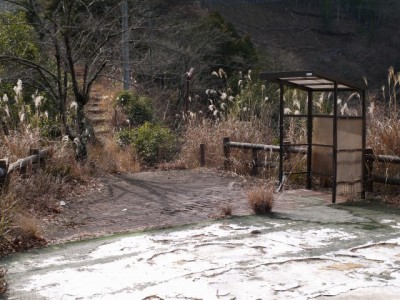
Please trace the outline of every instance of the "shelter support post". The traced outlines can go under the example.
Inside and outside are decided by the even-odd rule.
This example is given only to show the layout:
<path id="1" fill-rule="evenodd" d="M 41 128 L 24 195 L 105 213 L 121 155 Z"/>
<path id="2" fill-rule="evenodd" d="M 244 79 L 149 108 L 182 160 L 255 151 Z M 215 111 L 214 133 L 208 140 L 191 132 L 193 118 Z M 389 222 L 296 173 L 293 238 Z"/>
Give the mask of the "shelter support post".
<path id="1" fill-rule="evenodd" d="M 332 154 L 333 164 L 332 185 L 332 203 L 336 203 L 337 185 L 337 152 L 338 148 L 337 133 L 337 114 L 338 110 L 337 108 L 338 102 L 337 104 L 338 98 L 338 85 L 337 81 L 334 81 L 334 97 L 333 102 L 334 100 L 333 107 L 333 133 L 332 131 L 333 139 L 333 156 Z"/>
<path id="2" fill-rule="evenodd" d="M 308 142 L 307 149 L 308 149 L 307 154 L 307 176 L 306 189 L 311 189 L 312 187 L 312 145 L 313 119 L 312 114 L 313 116 L 313 102 L 312 100 L 313 94 L 311 90 L 309 90 L 308 93 L 308 100 L 307 104 L 308 108 L 307 107 L 308 112 L 307 125 L 307 144 Z"/>
<path id="3" fill-rule="evenodd" d="M 370 187 L 366 185 L 369 185 L 369 179 L 367 176 L 368 173 L 366 169 L 366 153 L 367 155 L 366 148 L 366 94 L 365 89 L 361 91 L 362 111 L 362 174 L 364 174 L 364 183 L 362 187 L 361 198 L 365 200 L 366 190 L 366 189 Z M 371 182 L 371 192 L 372 190 L 372 180 Z M 371 172 L 372 170 L 372 164 L 371 166 Z"/>
<path id="4" fill-rule="evenodd" d="M 373 150 L 370 148 L 369 148 L 365 150 L 365 167 L 364 165 L 365 171 L 364 170 L 365 178 L 364 176 L 365 183 L 365 187 L 367 192 L 373 192 L 373 173 L 374 155 Z"/>
<path id="5" fill-rule="evenodd" d="M 284 145 L 284 122 L 283 118 L 284 114 L 284 86 L 282 82 L 281 81 L 279 85 L 280 87 L 280 108 L 279 129 L 280 148 L 279 161 L 279 184 L 282 185 L 283 181 L 283 176 L 284 172 L 283 167 Z"/>

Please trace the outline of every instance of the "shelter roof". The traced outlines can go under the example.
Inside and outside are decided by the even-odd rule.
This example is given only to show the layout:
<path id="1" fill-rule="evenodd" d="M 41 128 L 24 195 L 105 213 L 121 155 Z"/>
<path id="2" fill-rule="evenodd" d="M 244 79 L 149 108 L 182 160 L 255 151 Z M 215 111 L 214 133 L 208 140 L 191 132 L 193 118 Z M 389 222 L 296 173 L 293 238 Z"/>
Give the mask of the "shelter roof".
<path id="1" fill-rule="evenodd" d="M 260 73 L 260 79 L 282 84 L 303 90 L 312 91 L 334 91 L 336 82 L 338 91 L 359 91 L 367 89 L 365 86 L 355 84 L 347 82 L 343 80 L 323 75 L 310 71 L 295 71 L 293 72 Z"/>

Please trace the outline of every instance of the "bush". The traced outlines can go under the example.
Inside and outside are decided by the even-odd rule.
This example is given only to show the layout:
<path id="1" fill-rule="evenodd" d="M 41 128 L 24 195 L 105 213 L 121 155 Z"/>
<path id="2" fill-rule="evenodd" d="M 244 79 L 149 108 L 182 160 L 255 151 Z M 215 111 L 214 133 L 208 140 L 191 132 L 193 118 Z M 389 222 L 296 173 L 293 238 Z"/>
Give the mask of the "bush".
<path id="1" fill-rule="evenodd" d="M 145 122 L 149 122 L 153 121 L 154 115 L 154 111 L 152 101 L 150 98 L 144 96 L 140 96 L 127 91 L 122 91 L 116 99 L 116 106 L 120 107 L 127 116 L 129 121 L 130 125 L 135 126 L 139 126 L 145 123 Z"/>
<path id="2" fill-rule="evenodd" d="M 118 144 L 123 147 L 133 144 L 133 141 L 134 143 L 136 137 L 137 131 L 136 129 L 123 129 L 117 133 L 117 136 Z"/>
<path id="3" fill-rule="evenodd" d="M 174 134 L 167 128 L 157 124 L 147 122 L 137 129 L 137 135 L 134 142 L 134 145 L 140 159 L 145 163 L 149 165 L 162 161 L 168 161 L 172 159 L 175 152 L 176 146 L 176 138 Z"/>
<path id="4" fill-rule="evenodd" d="M 156 163 L 163 161 L 168 161 L 172 159 L 176 151 L 176 137 L 169 129 L 158 124 L 146 122 L 144 124 L 136 129 L 125 129 L 118 133 L 119 143 L 124 146 L 129 144 L 133 145 L 140 160 L 147 165 L 153 165 Z"/>

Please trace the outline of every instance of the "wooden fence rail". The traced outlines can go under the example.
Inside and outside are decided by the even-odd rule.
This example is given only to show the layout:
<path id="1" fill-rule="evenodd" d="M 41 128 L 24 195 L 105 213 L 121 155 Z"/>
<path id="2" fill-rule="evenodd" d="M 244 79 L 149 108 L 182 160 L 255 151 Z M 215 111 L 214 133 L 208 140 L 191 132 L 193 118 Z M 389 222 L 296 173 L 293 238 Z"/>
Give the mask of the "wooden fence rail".
<path id="1" fill-rule="evenodd" d="M 393 185 L 400 186 L 400 178 L 396 177 L 383 176 L 374 174 L 374 165 L 373 167 L 374 162 L 389 164 L 400 164 L 400 157 L 396 156 L 384 155 L 374 155 L 371 148 L 366 150 L 367 178 L 369 179 L 367 183 L 367 190 L 372 192 L 373 188 L 373 182 L 381 183 L 389 185 Z"/>
<path id="2" fill-rule="evenodd" d="M 230 162 L 230 148 L 248 149 L 252 149 L 251 175 L 256 175 L 258 167 L 272 168 L 277 166 L 275 162 L 260 162 L 258 159 L 257 151 L 261 151 L 280 152 L 280 146 L 274 145 L 259 144 L 245 143 L 235 142 L 231 142 L 229 138 L 223 138 L 224 156 L 224 169 L 227 170 L 229 166 Z M 284 143 L 284 151 L 287 156 L 290 153 L 300 153 L 307 154 L 307 149 L 303 147 L 299 147 L 291 146 L 290 143 Z"/>
<path id="3" fill-rule="evenodd" d="M 32 164 L 39 163 L 43 163 L 43 158 L 44 158 L 50 155 L 51 151 L 50 149 L 39 150 L 37 149 L 30 149 L 30 154 L 28 157 L 20 159 L 10 165 L 8 169 L 8 174 L 9 174 L 18 169 L 20 170 L 23 169 Z"/>
<path id="4" fill-rule="evenodd" d="M 257 174 L 257 168 L 262 167 L 276 167 L 277 165 L 272 162 L 268 163 L 260 163 L 257 158 L 257 151 L 267 151 L 278 152 L 280 151 L 280 147 L 276 145 L 257 144 L 247 143 L 233 142 L 228 138 L 223 138 L 224 162 L 224 170 L 228 169 L 230 162 L 230 148 L 248 149 L 252 149 L 251 175 Z M 400 157 L 387 155 L 377 155 L 373 154 L 372 149 L 366 149 L 366 162 L 367 166 L 366 171 L 367 184 L 366 191 L 373 191 L 373 182 L 382 183 L 389 185 L 395 185 L 400 186 L 400 178 L 377 175 L 373 173 L 374 165 L 373 167 L 374 162 L 390 164 L 400 164 Z M 307 148 L 292 146 L 288 143 L 284 145 L 285 155 L 292 153 L 298 153 L 307 154 Z"/>
<path id="5" fill-rule="evenodd" d="M 25 158 L 20 159 L 13 163 L 9 164 L 8 159 L 4 159 L 0 160 L 0 187 L 6 185 L 8 181 L 8 176 L 15 171 L 18 170 L 22 173 L 26 172 L 27 166 L 38 165 L 44 164 L 44 159 L 52 154 L 52 150 L 50 149 L 38 150 L 40 149 L 29 149 L 29 156 Z"/>

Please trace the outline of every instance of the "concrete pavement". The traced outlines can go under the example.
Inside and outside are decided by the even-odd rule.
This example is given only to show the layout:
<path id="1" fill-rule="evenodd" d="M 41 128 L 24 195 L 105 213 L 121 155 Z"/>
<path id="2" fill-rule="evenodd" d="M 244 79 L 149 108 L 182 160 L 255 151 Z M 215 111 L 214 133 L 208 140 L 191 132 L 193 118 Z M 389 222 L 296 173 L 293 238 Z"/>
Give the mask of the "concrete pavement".
<path id="1" fill-rule="evenodd" d="M 1 264 L 7 267 L 10 286 L 6 299 L 329 299 L 398 299 L 400 294 L 400 215 L 398 211 L 385 209 L 381 207 L 339 206 L 326 206 L 324 196 L 316 194 L 302 195 L 298 192 L 285 194 L 286 206 L 278 203 L 274 213 L 265 217 L 254 216 L 236 217 L 169 229 L 123 235 L 60 245 L 29 253 L 21 254 L 2 260 Z"/>

